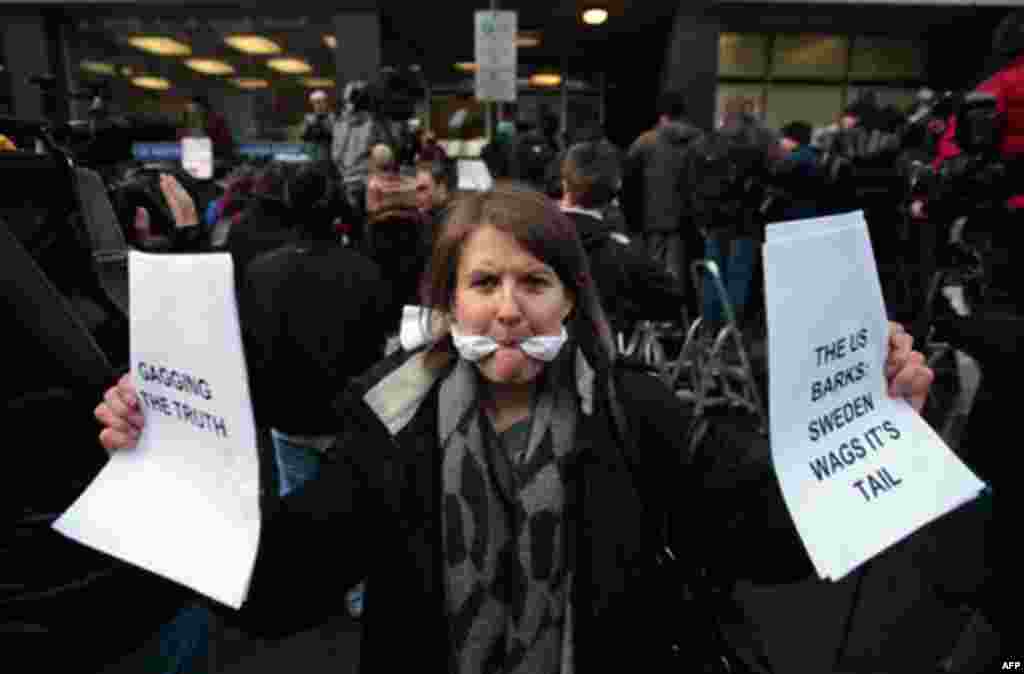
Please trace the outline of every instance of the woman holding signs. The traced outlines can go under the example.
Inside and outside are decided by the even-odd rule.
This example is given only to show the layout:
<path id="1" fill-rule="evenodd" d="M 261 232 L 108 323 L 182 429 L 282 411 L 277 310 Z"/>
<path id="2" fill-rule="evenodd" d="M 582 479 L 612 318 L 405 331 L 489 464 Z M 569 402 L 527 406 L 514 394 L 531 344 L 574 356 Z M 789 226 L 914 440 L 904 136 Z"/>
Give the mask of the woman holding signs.
<path id="1" fill-rule="evenodd" d="M 663 522 L 680 527 L 676 514 L 691 505 L 700 477 L 688 468 L 690 414 L 658 378 L 617 368 L 611 336 L 576 230 L 554 202 L 531 190 L 503 186 L 459 200 L 446 220 L 434 248 L 424 298 L 432 313 L 434 329 L 423 346 L 382 361 L 347 390 L 339 402 L 339 438 L 320 476 L 286 497 L 266 503 L 260 549 L 247 610 L 288 630 L 301 629 L 343 609 L 345 588 L 368 575 L 361 662 L 364 672 L 441 671 L 475 674 L 486 672 L 659 671 L 667 665 L 666 628 L 683 637 L 685 622 L 667 621 L 650 605 L 666 595 L 654 568 Z M 119 452 L 133 447 L 144 423 L 130 377 L 124 377 L 97 409 L 103 445 Z M 906 334 L 894 326 L 886 369 L 891 395 L 907 397 L 920 410 L 933 378 Z M 700 662 L 704 638 L 691 633 L 676 665 Z M 703 615 L 679 616 L 695 625 L 707 622 Z M 679 553 L 692 561 L 699 550 L 685 549 Z M 309 554 L 293 555 L 299 544 Z"/>

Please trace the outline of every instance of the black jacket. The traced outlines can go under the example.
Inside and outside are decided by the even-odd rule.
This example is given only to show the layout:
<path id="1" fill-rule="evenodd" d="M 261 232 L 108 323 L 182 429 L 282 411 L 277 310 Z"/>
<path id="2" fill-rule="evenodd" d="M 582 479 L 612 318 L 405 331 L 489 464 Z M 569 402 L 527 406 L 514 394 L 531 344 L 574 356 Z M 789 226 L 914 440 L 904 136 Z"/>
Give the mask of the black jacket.
<path id="1" fill-rule="evenodd" d="M 241 314 L 257 425 L 297 434 L 327 434 L 337 430 L 331 402 L 350 380 L 382 357 L 387 336 L 385 308 L 391 300 L 378 266 L 361 254 L 334 242 L 318 242 L 288 245 L 254 259 L 246 271 Z"/>
<path id="2" fill-rule="evenodd" d="M 259 256 L 296 240 L 296 234 L 287 205 L 282 201 L 271 198 L 257 198 L 231 228 L 227 239 L 226 250 L 231 254 L 234 267 L 236 289 L 243 288 L 244 274 L 249 263 Z"/>
<path id="3" fill-rule="evenodd" d="M 624 329 L 639 320 L 680 320 L 685 293 L 678 281 L 652 260 L 646 250 L 639 242 L 616 230 L 615 223 L 576 211 L 569 211 L 565 214 L 575 223 L 579 237 L 589 257 L 591 269 L 605 311 L 616 328 Z"/>
<path id="4" fill-rule="evenodd" d="M 250 627 L 269 635 L 311 627 L 330 614 L 345 611 L 345 590 L 367 575 L 361 672 L 447 671 L 450 650 L 444 586 L 441 498 L 442 449 L 438 440 L 438 381 L 420 386 L 418 407 L 408 404 L 411 396 L 386 396 L 386 410 L 380 417 L 368 401 L 396 382 L 404 392 L 416 387 L 417 356 L 399 352 L 362 377 L 339 404 L 339 422 L 345 426 L 320 476 L 281 501 L 266 504 L 258 557 L 246 611 Z M 632 440 L 624 449 L 616 441 L 603 378 L 596 377 L 593 414 L 581 416 L 576 435 L 577 458 L 567 469 L 567 518 L 572 522 L 571 545 L 577 549 L 572 595 L 576 671 L 655 671 L 644 663 L 655 651 L 652 627 L 669 618 L 682 627 L 685 616 L 655 614 L 650 603 L 667 589 L 652 584 L 653 528 L 667 510 L 686 510 L 689 493 L 683 461 L 687 447 L 689 414 L 661 381 L 642 373 L 622 372 L 617 386 Z"/>

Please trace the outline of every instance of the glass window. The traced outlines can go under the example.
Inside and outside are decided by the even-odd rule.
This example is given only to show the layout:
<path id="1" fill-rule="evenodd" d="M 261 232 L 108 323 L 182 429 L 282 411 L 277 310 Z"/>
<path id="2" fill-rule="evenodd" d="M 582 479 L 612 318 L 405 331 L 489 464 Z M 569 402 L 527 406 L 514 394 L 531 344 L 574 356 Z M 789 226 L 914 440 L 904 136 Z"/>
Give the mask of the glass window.
<path id="1" fill-rule="evenodd" d="M 726 102 L 736 98 L 740 98 L 745 99 L 751 102 L 756 111 L 760 111 L 763 105 L 765 86 L 761 84 L 722 84 L 720 83 L 717 90 L 716 101 L 716 120 L 720 121 L 723 115 Z"/>
<path id="2" fill-rule="evenodd" d="M 854 39 L 851 62 L 850 80 L 921 79 L 925 73 L 924 51 L 923 46 L 914 41 L 883 37 L 866 37 L 860 36 Z"/>
<path id="3" fill-rule="evenodd" d="M 874 92 L 881 107 L 894 106 L 902 111 L 906 111 L 913 107 L 917 89 L 878 86 L 864 87 L 852 86 L 848 88 L 847 101 L 851 102 L 856 101 L 863 93 Z"/>
<path id="4" fill-rule="evenodd" d="M 840 36 L 817 34 L 778 34 L 774 40 L 772 60 L 772 77 L 779 78 L 842 80 L 846 74 L 848 57 L 847 38 Z"/>
<path id="5" fill-rule="evenodd" d="M 793 121 L 806 121 L 815 126 L 823 126 L 834 122 L 842 107 L 842 98 L 843 88 L 838 86 L 801 85 L 790 84 L 774 84 L 769 86 L 766 95 L 766 123 L 771 127 L 777 129 Z"/>
<path id="6" fill-rule="evenodd" d="M 767 72 L 767 36 L 758 34 L 730 33 L 721 33 L 719 39 L 719 75 L 727 77 L 751 77 L 760 78 L 765 76 Z"/>

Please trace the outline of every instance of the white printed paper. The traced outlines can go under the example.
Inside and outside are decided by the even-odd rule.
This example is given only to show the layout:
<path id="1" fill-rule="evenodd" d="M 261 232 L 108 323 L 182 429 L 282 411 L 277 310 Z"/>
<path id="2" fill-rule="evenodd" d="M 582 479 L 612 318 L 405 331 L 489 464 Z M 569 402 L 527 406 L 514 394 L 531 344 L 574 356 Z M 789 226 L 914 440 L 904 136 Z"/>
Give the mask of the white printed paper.
<path id="1" fill-rule="evenodd" d="M 151 255 L 132 251 L 130 255 L 131 366 L 146 423 L 136 449 L 116 452 L 95 480 L 54 526 L 59 532 L 82 543 L 180 583 L 236 609 L 242 605 L 247 593 L 258 544 L 260 525 L 257 441 L 234 293 L 231 258 L 227 255 Z"/>
<path id="2" fill-rule="evenodd" d="M 460 159 L 456 161 L 457 173 L 457 187 L 459 190 L 476 191 L 486 191 L 492 189 L 494 182 L 485 162 L 483 160 L 465 159 Z"/>
<path id="3" fill-rule="evenodd" d="M 906 401 L 888 397 L 884 369 L 888 348 L 888 325 L 873 253 L 861 213 L 824 220 L 817 225 L 818 234 L 772 238 L 764 247 L 765 290 L 768 314 L 770 425 L 773 460 L 783 494 L 798 531 L 820 577 L 836 580 L 929 522 L 978 495 L 984 486 Z"/>
<path id="4" fill-rule="evenodd" d="M 820 234 L 852 226 L 858 228 L 864 221 L 863 211 L 858 211 L 833 215 L 771 223 L 766 226 L 766 243 L 784 239 L 805 237 L 811 235 Z"/>
<path id="5" fill-rule="evenodd" d="M 475 62 L 478 66 L 474 77 L 475 83 L 475 95 L 477 100 L 484 101 L 515 102 L 517 91 L 517 11 L 498 11 L 478 10 L 474 16 L 474 32 Z"/>
<path id="6" fill-rule="evenodd" d="M 196 179 L 207 180 L 213 176 L 213 166 L 214 162 L 212 140 L 208 137 L 183 137 L 181 141 L 182 168 Z"/>

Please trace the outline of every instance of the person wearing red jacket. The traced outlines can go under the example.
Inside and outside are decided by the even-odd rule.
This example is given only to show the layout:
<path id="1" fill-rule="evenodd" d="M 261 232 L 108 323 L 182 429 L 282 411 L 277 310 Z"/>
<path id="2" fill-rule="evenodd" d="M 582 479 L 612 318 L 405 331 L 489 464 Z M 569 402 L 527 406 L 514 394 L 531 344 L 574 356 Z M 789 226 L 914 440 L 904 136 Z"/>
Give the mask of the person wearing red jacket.
<path id="1" fill-rule="evenodd" d="M 1015 176 L 1024 164 L 1024 11 L 1017 10 L 1007 15 L 997 28 L 993 36 L 993 51 L 986 69 L 989 74 L 976 88 L 976 92 L 989 94 L 994 97 L 1002 128 L 1002 137 L 999 150 L 1001 158 L 1008 166 L 1010 180 L 1018 180 Z M 1021 250 L 1019 227 L 1013 226 L 1024 213 L 1024 189 L 1008 198 L 1006 202 L 1006 215 L 1001 224 L 996 223 L 992 231 L 993 275 L 995 285 L 1009 289 L 1011 296 L 1016 296 L 1020 283 L 1018 258 Z M 933 163 L 937 169 L 945 162 L 959 156 L 962 152 L 956 141 L 957 120 L 952 117 L 939 144 L 937 156 Z"/>

